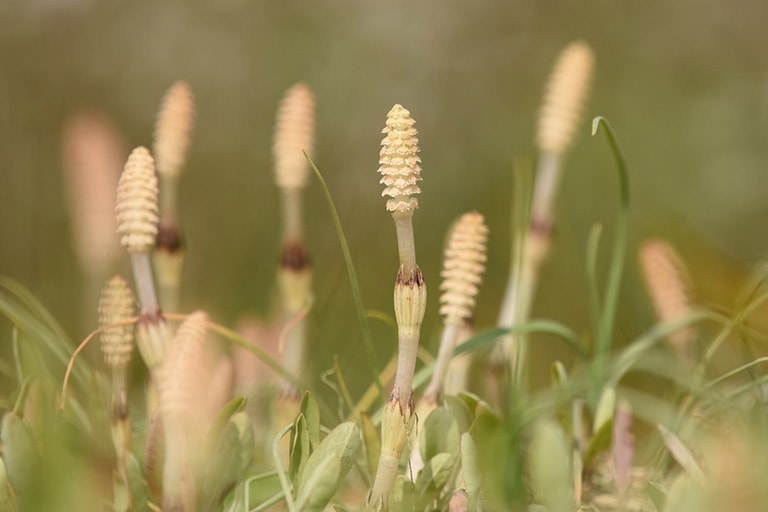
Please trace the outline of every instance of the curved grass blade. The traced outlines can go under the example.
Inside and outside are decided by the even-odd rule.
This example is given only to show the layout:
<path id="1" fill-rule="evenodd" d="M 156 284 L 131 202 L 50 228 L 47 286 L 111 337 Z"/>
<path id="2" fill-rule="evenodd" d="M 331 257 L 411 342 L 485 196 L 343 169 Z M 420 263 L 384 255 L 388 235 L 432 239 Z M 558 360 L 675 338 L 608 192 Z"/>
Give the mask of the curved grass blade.
<path id="1" fill-rule="evenodd" d="M 620 194 L 620 202 L 619 217 L 617 222 L 611 264 L 607 280 L 600 323 L 598 327 L 597 344 L 597 353 L 600 360 L 604 361 L 610 348 L 625 257 L 629 206 L 630 199 L 629 190 L 629 178 L 626 161 L 619 145 L 613 129 L 607 119 L 601 116 L 593 118 L 592 131 L 593 137 L 597 132 L 598 128 L 602 125 L 616 162 L 616 166 L 619 178 Z"/>
<path id="2" fill-rule="evenodd" d="M 364 343 L 368 354 L 369 364 L 374 381 L 379 391 L 382 402 L 385 395 L 383 387 L 379 378 L 380 368 L 376 357 L 372 334 L 363 302 L 356 273 L 341 222 L 324 178 L 310 157 L 304 152 L 305 157 L 316 175 L 326 198 L 337 233 L 346 265 L 353 297 L 362 333 Z"/>
<path id="3" fill-rule="evenodd" d="M 599 282 L 597 274 L 599 245 L 602 233 L 602 225 L 597 224 L 592 227 L 590 232 L 587 244 L 586 259 L 586 268 L 588 281 L 591 311 L 593 326 L 599 325 L 600 313 L 602 306 L 599 291 Z"/>
<path id="4" fill-rule="evenodd" d="M 53 317 L 32 293 L 19 283 L 9 278 L 0 278 L 0 312 L 6 316 L 22 333 L 26 333 L 29 339 L 37 341 L 49 351 L 65 368 L 68 364 L 71 353 L 74 349 L 73 343 Z M 74 377 L 81 389 L 88 389 L 90 381 L 90 374 L 84 365 L 74 369 Z"/>

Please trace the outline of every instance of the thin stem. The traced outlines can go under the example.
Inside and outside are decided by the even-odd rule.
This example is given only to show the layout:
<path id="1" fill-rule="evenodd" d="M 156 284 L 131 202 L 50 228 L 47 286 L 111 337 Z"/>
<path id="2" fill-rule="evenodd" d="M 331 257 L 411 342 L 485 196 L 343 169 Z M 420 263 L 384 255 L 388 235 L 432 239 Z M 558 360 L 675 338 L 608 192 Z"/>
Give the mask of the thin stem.
<path id="1" fill-rule="evenodd" d="M 412 213 L 402 214 L 395 212 L 393 216 L 395 222 L 397 237 L 400 264 L 404 268 L 406 276 L 417 268 L 416 260 L 414 234 L 412 220 L 413 216 Z"/>
<path id="2" fill-rule="evenodd" d="M 149 253 L 132 253 L 130 257 L 132 269 L 136 286 L 138 299 L 141 307 L 141 314 L 144 315 L 156 316 L 160 310 L 153 279 L 152 268 Z"/>
<path id="3" fill-rule="evenodd" d="M 294 241 L 302 239 L 302 219 L 301 196 L 301 189 L 297 188 L 282 188 L 282 208 L 283 230 L 283 241 Z"/>
<path id="4" fill-rule="evenodd" d="M 442 391 L 444 380 L 453 356 L 454 346 L 458 337 L 461 325 L 461 320 L 457 321 L 447 321 L 444 327 L 437 358 L 431 380 L 424 393 L 424 397 L 437 397 Z"/>

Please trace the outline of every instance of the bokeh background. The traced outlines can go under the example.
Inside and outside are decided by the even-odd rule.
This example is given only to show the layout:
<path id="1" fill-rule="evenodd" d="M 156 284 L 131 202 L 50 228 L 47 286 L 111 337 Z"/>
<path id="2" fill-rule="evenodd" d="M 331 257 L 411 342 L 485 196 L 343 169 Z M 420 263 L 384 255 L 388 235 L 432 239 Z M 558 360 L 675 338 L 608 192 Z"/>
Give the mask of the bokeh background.
<path id="1" fill-rule="evenodd" d="M 433 0 L 347 1 L 207 1 L 3 0 L 0 4 L 0 273 L 27 285 L 77 340 L 95 327 L 96 303 L 73 251 L 72 226 L 62 159 L 62 133 L 70 118 L 83 110 L 102 112 L 121 133 L 124 154 L 137 145 L 150 145 L 155 114 L 165 90 L 177 79 L 189 81 L 197 101 L 197 123 L 181 187 L 181 216 L 188 249 L 184 278 L 183 311 L 204 308 L 219 322 L 230 326 L 244 316 L 266 316 L 273 298 L 279 247 L 279 206 L 271 168 L 271 133 L 277 101 L 291 84 L 305 80 L 317 94 L 318 118 L 316 160 L 327 181 L 342 220 L 359 276 L 366 307 L 391 314 L 391 295 L 397 264 L 395 236 L 376 175 L 380 133 L 387 111 L 396 102 L 408 107 L 418 124 L 424 167 L 421 206 L 415 217 L 418 257 L 431 291 L 423 342 L 434 351 L 441 327 L 436 307 L 444 232 L 455 217 L 473 208 L 485 214 L 490 231 L 488 270 L 478 303 L 476 325 L 480 330 L 494 325 L 507 275 L 515 159 L 534 159 L 534 127 L 543 87 L 558 52 L 573 39 L 586 39 L 597 54 L 597 76 L 579 141 L 570 154 L 558 202 L 556 242 L 544 272 L 533 315 L 561 321 L 581 333 L 589 333 L 585 252 L 588 233 L 597 222 L 605 226 L 604 246 L 610 242 L 618 204 L 617 182 L 611 155 L 603 137 L 589 137 L 589 118 L 604 114 L 617 130 L 630 164 L 632 200 L 628 267 L 622 291 L 617 341 L 627 341 L 649 327 L 654 320 L 638 275 L 635 255 L 639 242 L 652 235 L 669 239 L 689 262 L 702 302 L 729 306 L 747 271 L 765 255 L 768 244 L 768 57 L 768 3 L 760 1 L 686 0 L 546 2 Z M 314 264 L 316 300 L 310 322 L 314 374 L 330 367 L 336 354 L 354 382 L 370 382 L 338 240 L 321 189 L 314 180 L 306 191 L 307 244 Z M 534 344 L 534 382 L 546 381 L 546 368 L 554 358 L 570 359 L 567 350 L 543 338 Z M 372 320 L 381 364 L 392 355 L 396 342 L 391 325 Z M 4 322 L 0 342 L 6 347 L 11 333 Z M 129 277 L 126 257 L 116 270 Z"/>

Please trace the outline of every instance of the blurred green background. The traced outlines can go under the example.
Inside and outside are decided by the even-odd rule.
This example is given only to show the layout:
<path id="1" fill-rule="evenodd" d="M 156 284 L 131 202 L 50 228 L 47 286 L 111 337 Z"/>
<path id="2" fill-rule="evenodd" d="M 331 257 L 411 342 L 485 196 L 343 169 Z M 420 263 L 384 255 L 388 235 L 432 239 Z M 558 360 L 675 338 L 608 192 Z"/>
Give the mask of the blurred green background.
<path id="1" fill-rule="evenodd" d="M 85 285 L 73 250 L 61 152 L 61 134 L 67 119 L 83 109 L 96 109 L 109 117 L 125 139 L 125 149 L 150 144 L 155 114 L 165 90 L 177 79 L 188 80 L 196 97 L 197 119 L 191 150 L 181 186 L 182 219 L 188 250 L 184 279 L 183 311 L 204 308 L 219 322 L 230 326 L 245 314 L 265 315 L 274 294 L 274 275 L 279 253 L 279 206 L 271 168 L 271 134 L 276 106 L 286 87 L 305 80 L 317 94 L 318 114 L 316 161 L 327 180 L 348 237 L 367 308 L 391 313 L 397 257 L 393 224 L 385 209 L 376 172 L 381 129 L 390 106 L 399 102 L 411 111 L 420 132 L 424 182 L 415 224 L 419 260 L 431 293 L 422 341 L 434 350 L 439 335 L 438 288 L 444 232 L 454 218 L 473 208 L 485 214 L 490 230 L 488 272 L 478 300 L 477 329 L 493 326 L 507 276 L 514 160 L 535 157 L 533 137 L 542 90 L 558 52 L 573 39 L 587 39 L 597 55 L 597 75 L 580 139 L 570 155 L 557 207 L 556 242 L 544 270 L 533 316 L 555 319 L 585 333 L 590 330 L 584 257 L 588 233 L 596 222 L 606 225 L 604 247 L 608 245 L 618 203 L 617 184 L 612 158 L 603 137 L 589 138 L 589 120 L 600 113 L 612 121 L 630 162 L 632 198 L 628 270 L 622 291 L 617 340 L 627 341 L 654 322 L 636 270 L 635 255 L 639 242 L 652 235 L 670 239 L 689 262 L 703 301 L 729 305 L 745 271 L 765 254 L 768 180 L 768 30 L 768 2 L 719 0 L 550 2 L 429 0 L 417 1 L 192 1 L 4 0 L 0 5 L 0 272 L 29 286 L 77 340 L 95 327 L 96 303 Z M 334 353 L 355 382 L 371 382 L 363 367 L 365 357 L 337 237 L 321 189 L 313 179 L 306 192 L 307 244 L 314 264 L 316 300 L 311 319 L 312 364 L 316 373 L 331 366 Z M 546 379 L 545 367 L 555 358 L 570 358 L 565 348 L 543 339 L 534 346 L 535 381 Z M 372 320 L 381 364 L 394 352 L 395 338 L 391 326 Z M 10 335 L 4 323 L 0 340 L 6 346 Z M 128 278 L 126 257 L 120 271 Z"/>

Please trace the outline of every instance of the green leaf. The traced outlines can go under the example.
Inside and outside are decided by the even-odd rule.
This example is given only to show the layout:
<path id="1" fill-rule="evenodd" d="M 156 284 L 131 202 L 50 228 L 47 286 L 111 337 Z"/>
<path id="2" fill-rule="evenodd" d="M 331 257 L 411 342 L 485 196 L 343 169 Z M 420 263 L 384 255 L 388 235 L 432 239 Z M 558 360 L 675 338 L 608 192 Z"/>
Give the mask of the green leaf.
<path id="1" fill-rule="evenodd" d="M 604 422 L 598 431 L 594 433 L 587 446 L 584 452 L 584 466 L 588 467 L 596 456 L 609 448 L 612 440 L 613 422 L 613 418 L 610 418 L 608 421 Z"/>
<path id="2" fill-rule="evenodd" d="M 321 511 L 329 502 L 338 489 L 343 479 L 354 463 L 356 455 L 360 445 L 360 431 L 356 424 L 350 422 L 346 422 L 341 424 L 328 434 L 324 440 L 319 444 L 308 459 L 296 486 L 296 506 L 298 510 Z"/>
<path id="3" fill-rule="evenodd" d="M 423 461 L 427 461 L 441 453 L 448 453 L 456 457 L 459 455 L 460 437 L 461 434 L 459 430 L 458 425 L 452 413 L 446 407 L 437 407 L 425 420 L 420 433 L 420 441 L 419 446 Z"/>
<path id="4" fill-rule="evenodd" d="M 11 488 L 6 470 L 5 464 L 2 458 L 0 458 L 0 511 L 16 512 L 17 508 L 13 496 L 13 492 Z"/>
<path id="5" fill-rule="evenodd" d="M 467 432 L 469 429 L 474 419 L 472 412 L 466 402 L 455 396 L 445 396 L 444 401 L 445 405 L 449 410 L 454 418 L 458 426 L 459 432 Z"/>
<path id="6" fill-rule="evenodd" d="M 300 412 L 305 417 L 309 439 L 312 448 L 316 447 L 319 443 L 320 431 L 320 416 L 318 404 L 313 395 L 309 392 L 305 392 L 300 405 Z"/>
<path id="7" fill-rule="evenodd" d="M 14 325 L 32 341 L 42 347 L 46 348 L 60 364 L 59 369 L 62 376 L 74 350 L 74 345 L 65 332 L 50 313 L 34 295 L 20 283 L 8 278 L 0 278 L 0 313 L 4 314 Z M 89 372 L 86 365 L 74 363 L 73 376 L 81 389 L 88 389 L 90 378 Z"/>
<path id="8" fill-rule="evenodd" d="M 461 435 L 461 460 L 466 492 L 468 496 L 468 510 L 472 511 L 477 510 L 480 502 L 481 481 L 477 458 L 477 451 L 472 437 L 468 432 Z"/>
<path id="9" fill-rule="evenodd" d="M 456 465 L 458 458 L 450 453 L 439 453 L 427 461 L 424 467 L 417 477 L 416 488 L 418 499 L 419 508 L 424 507 L 438 498 L 441 494 L 450 495 L 450 492 L 444 493 L 442 492 L 455 473 Z"/>
<path id="10" fill-rule="evenodd" d="M 708 512 L 714 510 L 712 496 L 704 482 L 694 477 L 688 473 L 680 473 L 675 479 L 670 487 L 665 503 L 664 512 Z"/>
<path id="11" fill-rule="evenodd" d="M 0 442 L 2 442 L 2 455 L 8 480 L 19 498 L 23 501 L 23 496 L 29 491 L 34 491 L 32 484 L 39 468 L 40 458 L 38 448 L 35 441 L 34 434 L 28 423 L 13 411 L 9 411 L 3 416 L 0 434 Z"/>
<path id="12" fill-rule="evenodd" d="M 600 397 L 594 418 L 593 425 L 593 432 L 596 432 L 600 430 L 606 422 L 610 421 L 614 416 L 616 404 L 616 391 L 611 387 L 605 387 Z"/>
<path id="13" fill-rule="evenodd" d="M 552 386 L 556 388 L 562 386 L 567 382 L 568 378 L 567 370 L 561 361 L 556 361 L 552 364 L 551 371 Z"/>
<path id="14" fill-rule="evenodd" d="M 221 501 L 226 494 L 242 479 L 252 460 L 255 447 L 254 435 L 247 413 L 240 410 L 230 417 L 223 429 L 216 433 L 209 431 L 206 442 L 205 458 L 203 462 L 199 495 L 202 510 L 212 510 L 220 508 Z"/>
<path id="15" fill-rule="evenodd" d="M 367 413 L 360 413 L 360 424 L 363 440 L 363 445 L 369 472 L 369 484 L 372 485 L 373 479 L 376 473 L 381 449 L 381 443 L 378 434 L 378 430 L 374 425 L 370 417 Z"/>
<path id="16" fill-rule="evenodd" d="M 661 424 L 657 424 L 657 427 L 667 448 L 679 465 L 692 477 L 704 481 L 705 477 L 703 472 L 695 457 L 685 444 L 680 440 L 678 436 Z"/>
<path id="17" fill-rule="evenodd" d="M 126 469 L 128 480 L 128 484 L 133 512 L 150 512 L 149 508 L 150 496 L 146 481 L 145 481 L 140 464 L 133 454 L 129 453 L 126 459 Z"/>
<path id="18" fill-rule="evenodd" d="M 409 478 L 403 475 L 398 475 L 395 480 L 395 483 L 392 491 L 389 497 L 388 508 L 385 507 L 384 510 L 397 511 L 411 511 L 415 510 L 415 487 Z"/>
<path id="19" fill-rule="evenodd" d="M 569 450 L 563 431 L 554 421 L 544 420 L 534 425 L 534 431 L 531 443 L 529 460 L 531 484 L 536 503 L 542 503 L 549 512 L 570 512 L 575 507 L 572 488 Z"/>
<path id="20" fill-rule="evenodd" d="M 288 474 L 292 481 L 297 481 L 300 477 L 304 466 L 312 451 L 309 433 L 306 420 L 303 414 L 300 413 L 295 420 L 291 431 L 289 453 L 289 463 Z"/>
<path id="21" fill-rule="evenodd" d="M 209 437 L 216 438 L 223 430 L 232 416 L 237 413 L 245 410 L 247 399 L 244 397 L 236 397 L 222 407 L 219 411 L 211 424 L 209 431 Z"/>
<path id="22" fill-rule="evenodd" d="M 630 201 L 629 184 L 629 176 L 626 161 L 610 123 L 603 116 L 598 116 L 593 119 L 592 130 L 592 136 L 596 134 L 599 127 L 603 126 L 607 139 L 616 162 L 616 168 L 619 176 L 620 202 L 619 217 L 616 224 L 613 252 L 607 280 L 597 336 L 598 357 L 604 361 L 609 351 L 613 334 L 613 325 L 615 321 L 618 298 L 625 257 L 629 206 Z"/>

